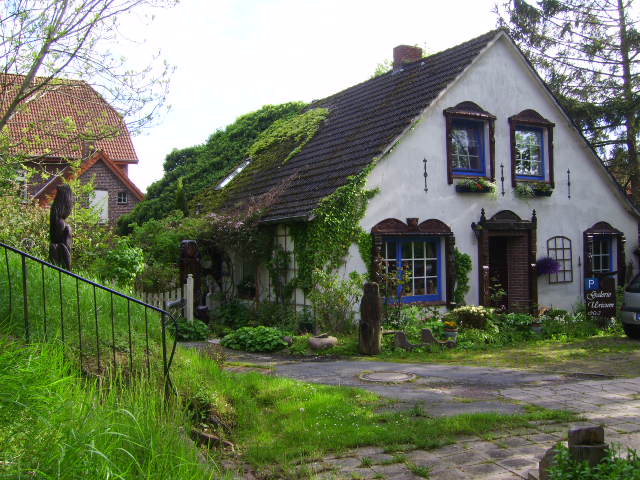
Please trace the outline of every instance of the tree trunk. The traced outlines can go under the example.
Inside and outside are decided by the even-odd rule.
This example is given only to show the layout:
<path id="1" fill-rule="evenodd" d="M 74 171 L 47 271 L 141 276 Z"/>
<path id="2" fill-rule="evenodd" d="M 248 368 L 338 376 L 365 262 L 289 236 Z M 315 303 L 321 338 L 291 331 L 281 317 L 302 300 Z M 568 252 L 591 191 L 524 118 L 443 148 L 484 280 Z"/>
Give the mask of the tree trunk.
<path id="1" fill-rule="evenodd" d="M 633 106 L 633 89 L 631 73 L 631 61 L 629 55 L 629 47 L 624 5 L 622 0 L 618 0 L 619 32 L 621 51 L 623 75 L 623 92 L 625 103 L 625 110 L 624 114 L 626 135 L 626 141 L 630 182 L 633 201 L 637 203 L 640 198 L 640 171 L 638 163 L 637 132 L 635 124 L 635 109 Z"/>

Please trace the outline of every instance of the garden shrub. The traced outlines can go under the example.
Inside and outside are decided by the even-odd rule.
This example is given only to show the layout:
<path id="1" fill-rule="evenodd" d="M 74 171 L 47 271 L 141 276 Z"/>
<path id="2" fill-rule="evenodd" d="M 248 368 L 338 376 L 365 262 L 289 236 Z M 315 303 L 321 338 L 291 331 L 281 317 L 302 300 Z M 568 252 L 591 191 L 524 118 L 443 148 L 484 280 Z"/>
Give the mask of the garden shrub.
<path id="1" fill-rule="evenodd" d="M 316 325 L 319 330 L 334 333 L 342 333 L 352 331 L 354 327 L 355 311 L 362 295 L 365 276 L 352 271 L 347 279 L 341 279 L 337 274 L 333 274 L 317 269 L 312 272 L 312 280 L 316 287 L 312 289 L 308 296 L 316 316 Z"/>
<path id="2" fill-rule="evenodd" d="M 528 331 L 533 320 L 533 318 L 530 314 L 522 313 L 508 313 L 496 315 L 491 323 L 495 324 L 499 331 L 502 331 L 510 329 L 524 331 Z"/>
<path id="3" fill-rule="evenodd" d="M 445 316 L 445 320 L 452 321 L 456 321 L 463 328 L 473 328 L 482 329 L 486 327 L 488 321 L 490 321 L 493 315 L 493 309 L 482 307 L 484 306 L 463 306 L 458 308 L 457 308 L 450 312 Z"/>
<path id="4" fill-rule="evenodd" d="M 276 327 L 286 331 L 297 331 L 297 317 L 294 305 L 286 305 L 276 302 L 262 302 L 255 306 L 255 310 L 252 313 L 252 323 L 263 326 Z"/>
<path id="5" fill-rule="evenodd" d="M 271 352 L 283 349 L 287 344 L 283 339 L 284 333 L 277 328 L 262 326 L 256 327 L 243 327 L 224 337 L 220 343 L 224 346 L 232 349 L 252 352 Z"/>
<path id="6" fill-rule="evenodd" d="M 99 278 L 103 281 L 115 283 L 122 286 L 131 286 L 137 275 L 141 273 L 144 267 L 144 255 L 142 249 L 131 245 L 129 240 L 125 238 L 118 238 L 110 251 L 96 261 L 96 268 Z"/>
<path id="7" fill-rule="evenodd" d="M 206 340 L 210 333 L 209 327 L 203 322 L 194 318 L 192 322 L 189 322 L 185 317 L 180 317 L 176 319 L 177 329 L 176 333 L 176 325 L 169 321 L 169 329 L 178 341 L 191 341 Z"/>
<path id="8" fill-rule="evenodd" d="M 586 462 L 576 462 L 570 456 L 568 448 L 561 444 L 556 447 L 558 453 L 553 464 L 549 470 L 550 480 L 640 480 L 640 458 L 635 450 L 628 449 L 626 458 L 619 455 L 615 448 L 608 448 L 606 457 L 598 464 L 591 468 Z"/>
<path id="9" fill-rule="evenodd" d="M 216 308 L 213 313 L 213 324 L 234 328 L 237 328 L 249 325 L 252 321 L 252 315 L 251 308 L 238 300 L 234 299 L 228 302 L 223 303 Z"/>

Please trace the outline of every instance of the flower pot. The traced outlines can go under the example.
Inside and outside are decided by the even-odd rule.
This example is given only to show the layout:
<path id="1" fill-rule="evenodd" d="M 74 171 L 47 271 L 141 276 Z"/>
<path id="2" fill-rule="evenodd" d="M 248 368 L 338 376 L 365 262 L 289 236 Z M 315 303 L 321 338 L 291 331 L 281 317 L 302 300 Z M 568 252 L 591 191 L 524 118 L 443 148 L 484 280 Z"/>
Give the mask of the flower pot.
<path id="1" fill-rule="evenodd" d="M 534 189 L 534 195 L 538 197 L 549 197 L 552 195 L 553 191 L 554 190 L 538 190 Z"/>
<path id="2" fill-rule="evenodd" d="M 493 190 L 489 187 L 479 186 L 481 187 L 473 187 L 473 188 L 466 185 L 457 184 L 455 187 L 456 192 L 461 193 L 488 193 L 492 191 Z"/>
<path id="3" fill-rule="evenodd" d="M 445 338 L 448 340 L 456 341 L 458 336 L 458 330 L 445 329 L 444 332 Z"/>

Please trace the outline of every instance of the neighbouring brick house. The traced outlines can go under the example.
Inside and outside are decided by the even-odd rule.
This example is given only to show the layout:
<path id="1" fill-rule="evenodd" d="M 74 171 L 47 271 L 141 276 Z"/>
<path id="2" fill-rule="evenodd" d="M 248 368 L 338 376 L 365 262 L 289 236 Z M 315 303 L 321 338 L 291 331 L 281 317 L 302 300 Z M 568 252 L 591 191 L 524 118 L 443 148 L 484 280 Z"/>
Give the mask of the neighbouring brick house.
<path id="1" fill-rule="evenodd" d="M 38 172 L 29 179 L 25 193 L 45 207 L 51 202 L 57 184 L 72 177 L 94 182 L 95 194 L 90 202 L 99 210 L 104 221 L 114 225 L 120 216 L 131 211 L 143 198 L 143 194 L 128 177 L 128 166 L 139 162 L 127 128 L 120 115 L 87 82 L 71 80 L 57 80 L 45 86 L 22 102 L 19 108 L 8 123 L 8 127 L 13 153 L 25 156 L 25 164 Z M 22 76 L 5 75 L 0 78 L 0 91 L 8 91 L 15 83 L 23 81 Z"/>
<path id="2" fill-rule="evenodd" d="M 613 275 L 621 285 L 627 273 L 636 271 L 639 213 L 520 50 L 506 33 L 499 29 L 423 59 L 419 49 L 404 46 L 394 49 L 394 70 L 312 103 L 308 108 L 325 108 L 330 112 L 313 138 L 294 156 L 273 167 L 255 168 L 234 185 L 234 176 L 252 161 L 248 159 L 219 185 L 233 202 L 249 201 L 291 178 L 261 221 L 266 225 L 275 225 L 275 240 L 292 254 L 292 275 L 297 269 L 291 225 L 314 221 L 315 213 L 324 200 L 354 176 L 367 171 L 366 188 L 378 192 L 369 201 L 359 226 L 372 236 L 377 253 L 388 271 L 409 267 L 409 285 L 402 290 L 402 301 L 450 308 L 454 306 L 455 249 L 472 256 L 472 267 L 466 304 L 496 305 L 496 287 L 505 289 L 499 304 L 512 311 L 535 311 L 540 304 L 567 309 L 583 299 L 583 278 L 598 275 Z M 361 255 L 357 245 L 352 244 L 339 273 L 367 272 L 373 259 Z M 263 264 L 254 266 L 259 298 L 272 296 L 269 273 Z M 560 271 L 542 275 L 535 265 L 543 257 L 551 257 L 560 266 Z M 233 257 L 236 286 L 245 279 L 242 252 Z M 299 288 L 294 295 L 297 306 L 309 303 Z"/>

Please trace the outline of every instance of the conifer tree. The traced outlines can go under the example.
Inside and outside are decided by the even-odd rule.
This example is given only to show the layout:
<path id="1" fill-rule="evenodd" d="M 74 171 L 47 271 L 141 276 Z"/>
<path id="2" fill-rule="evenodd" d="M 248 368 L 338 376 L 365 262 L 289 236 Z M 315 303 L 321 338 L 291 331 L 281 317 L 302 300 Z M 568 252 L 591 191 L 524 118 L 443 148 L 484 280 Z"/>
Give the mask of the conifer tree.
<path id="1" fill-rule="evenodd" d="M 640 112 L 640 36 L 638 32 L 639 4 L 633 0 L 540 0 L 534 1 L 512 0 L 496 8 L 501 26 L 507 29 L 514 40 L 542 76 L 586 137 L 624 187 L 630 190 L 636 202 L 640 202 L 640 171 L 638 153 L 638 140 Z"/>

